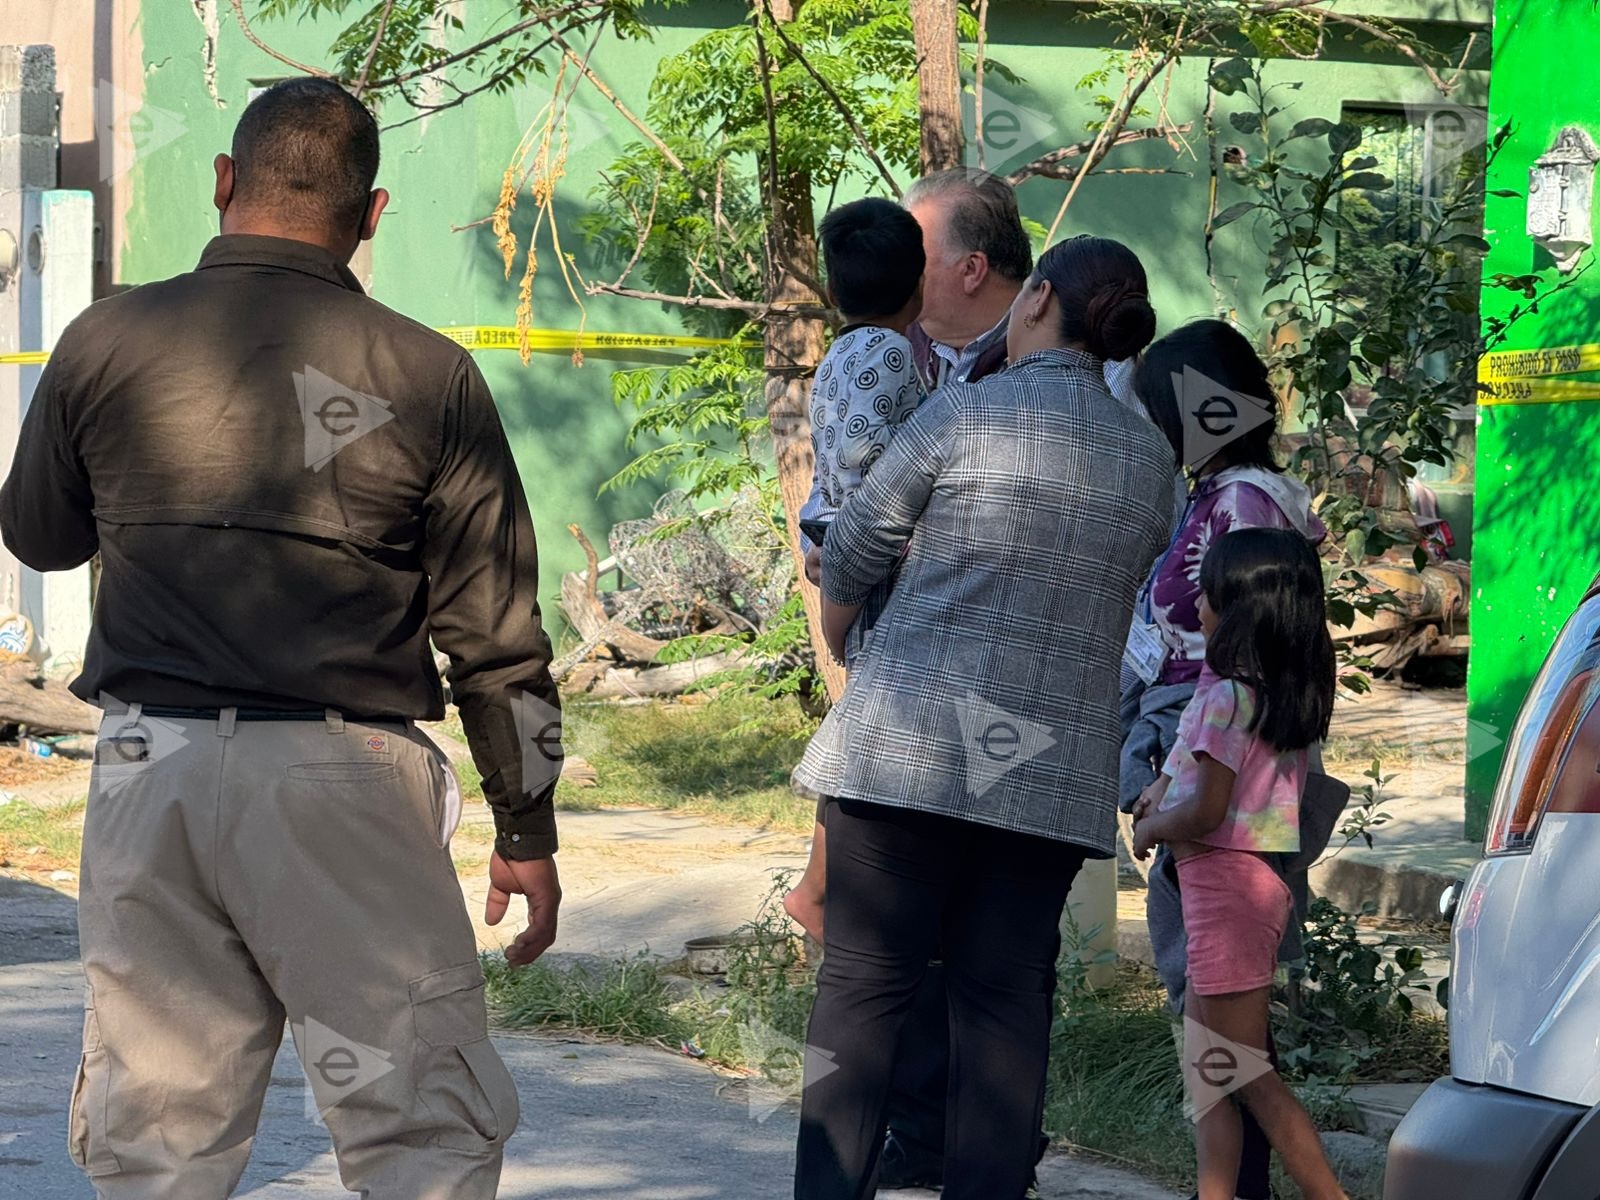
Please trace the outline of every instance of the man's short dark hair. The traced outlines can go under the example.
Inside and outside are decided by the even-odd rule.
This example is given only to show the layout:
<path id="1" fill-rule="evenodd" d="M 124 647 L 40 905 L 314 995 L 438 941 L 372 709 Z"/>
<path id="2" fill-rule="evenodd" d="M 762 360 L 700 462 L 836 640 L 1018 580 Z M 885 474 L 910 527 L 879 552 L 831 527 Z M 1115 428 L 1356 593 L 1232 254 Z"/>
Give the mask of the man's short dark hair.
<path id="1" fill-rule="evenodd" d="M 244 206 L 277 213 L 292 223 L 347 228 L 361 222 L 379 166 L 379 134 L 373 115 L 343 87 L 329 79 L 305 78 L 275 83 L 249 104 L 236 127 L 232 144 L 236 199 Z"/>
<path id="2" fill-rule="evenodd" d="M 832 210 L 821 223 L 819 234 L 828 282 L 836 306 L 844 314 L 861 317 L 893 315 L 903 309 L 913 297 L 922 278 L 925 262 L 922 232 L 916 220 L 901 206 L 883 198 L 868 198 L 847 203 Z"/>
<path id="3" fill-rule="evenodd" d="M 931 173 L 915 182 L 906 193 L 903 202 L 907 207 L 935 200 L 941 201 L 947 214 L 946 238 L 951 248 L 965 253 L 980 252 L 986 254 L 990 267 L 1006 279 L 1021 283 L 1032 272 L 1033 260 L 1029 238 L 1022 225 L 1014 190 L 1005 180 L 981 169 L 952 168 Z"/>

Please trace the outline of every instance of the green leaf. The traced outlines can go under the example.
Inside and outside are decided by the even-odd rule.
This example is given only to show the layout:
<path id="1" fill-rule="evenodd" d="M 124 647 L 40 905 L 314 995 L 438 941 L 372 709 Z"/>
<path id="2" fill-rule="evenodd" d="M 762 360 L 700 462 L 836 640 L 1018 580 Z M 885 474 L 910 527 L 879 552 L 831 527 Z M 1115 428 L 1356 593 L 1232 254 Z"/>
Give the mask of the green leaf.
<path id="1" fill-rule="evenodd" d="M 1233 222 L 1261 206 L 1254 202 L 1245 201 L 1234 204 L 1216 215 L 1211 224 L 1213 231 Z"/>
<path id="2" fill-rule="evenodd" d="M 1490 249 L 1489 243 L 1478 235 L 1467 233 L 1460 233 L 1450 237 L 1440 244 L 1444 246 L 1468 248 L 1486 254 Z"/>
<path id="3" fill-rule="evenodd" d="M 1333 123 L 1325 119 L 1313 117 L 1301 120 L 1295 124 L 1285 140 L 1306 137 L 1324 137 L 1333 127 Z"/>
<path id="4" fill-rule="evenodd" d="M 1343 156 L 1361 144 L 1363 137 L 1362 128 L 1353 124 L 1342 122 L 1332 127 L 1328 135 L 1328 143 L 1331 151 L 1337 156 Z"/>
<path id="5" fill-rule="evenodd" d="M 1522 193 L 1512 189 L 1492 189 L 1487 192 L 1487 195 L 1502 198 L 1521 198 Z"/>
<path id="6" fill-rule="evenodd" d="M 1378 172 L 1362 171 L 1345 176 L 1340 183 L 1340 189 L 1361 189 L 1377 191 L 1386 190 L 1393 186 L 1393 181 L 1388 177 Z"/>
<path id="7" fill-rule="evenodd" d="M 1251 64 L 1243 58 L 1236 57 L 1218 64 L 1211 72 L 1210 85 L 1214 90 L 1223 95 L 1233 95 L 1240 91 L 1252 74 Z"/>
<path id="8" fill-rule="evenodd" d="M 1252 134 L 1260 132 L 1261 128 L 1261 117 L 1259 113 L 1251 111 L 1229 113 L 1230 124 L 1241 133 Z"/>

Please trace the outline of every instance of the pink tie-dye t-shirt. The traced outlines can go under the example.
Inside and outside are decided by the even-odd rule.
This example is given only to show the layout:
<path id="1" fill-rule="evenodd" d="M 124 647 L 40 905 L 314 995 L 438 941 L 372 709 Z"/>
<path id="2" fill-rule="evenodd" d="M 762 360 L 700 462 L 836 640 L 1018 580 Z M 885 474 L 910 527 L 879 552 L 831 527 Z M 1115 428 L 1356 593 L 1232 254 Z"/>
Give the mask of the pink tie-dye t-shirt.
<path id="1" fill-rule="evenodd" d="M 1249 729 L 1257 708 L 1253 688 L 1239 681 L 1221 678 L 1204 665 L 1193 697 L 1180 718 L 1175 745 L 1162 771 L 1173 779 L 1159 808 L 1164 811 L 1199 795 L 1202 769 L 1196 755 L 1204 753 L 1235 772 L 1236 778 L 1227 816 L 1212 833 L 1192 840 L 1217 847 L 1265 853 L 1272 852 L 1294 853 L 1299 850 L 1299 808 L 1307 773 L 1307 750 L 1278 751 Z"/>

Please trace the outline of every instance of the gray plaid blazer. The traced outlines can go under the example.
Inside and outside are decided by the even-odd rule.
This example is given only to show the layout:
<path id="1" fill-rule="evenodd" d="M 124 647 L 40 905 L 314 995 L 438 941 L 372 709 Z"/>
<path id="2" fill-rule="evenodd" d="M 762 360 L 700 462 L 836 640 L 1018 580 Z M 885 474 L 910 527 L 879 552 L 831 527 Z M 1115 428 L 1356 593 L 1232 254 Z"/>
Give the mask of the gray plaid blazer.
<path id="1" fill-rule="evenodd" d="M 856 604 L 899 567 L 892 594 L 854 663 L 846 690 L 808 747 L 794 779 L 818 793 L 937 813 L 1082 845 L 1098 858 L 1113 853 L 1119 746 L 1119 668 L 1137 590 L 1169 537 L 1173 461 L 1170 446 L 1151 423 L 1110 396 L 1099 359 L 1070 349 L 1032 354 L 976 384 L 944 387 L 917 410 L 834 520 L 824 546 L 823 587 L 835 603 Z"/>

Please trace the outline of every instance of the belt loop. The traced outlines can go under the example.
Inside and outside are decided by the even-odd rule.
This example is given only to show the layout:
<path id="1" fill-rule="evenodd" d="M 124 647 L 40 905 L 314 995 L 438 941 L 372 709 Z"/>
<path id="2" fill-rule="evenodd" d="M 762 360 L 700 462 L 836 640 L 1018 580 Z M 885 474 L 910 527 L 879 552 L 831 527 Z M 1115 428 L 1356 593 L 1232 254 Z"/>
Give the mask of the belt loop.
<path id="1" fill-rule="evenodd" d="M 328 707 L 325 711 L 325 720 L 327 731 L 330 735 L 342 735 L 345 731 L 345 724 L 343 715 L 337 710 Z"/>
<path id="2" fill-rule="evenodd" d="M 142 702 L 137 701 L 130 704 L 126 711 L 126 724 L 129 726 L 137 725 L 142 714 L 143 707 Z"/>
<path id="3" fill-rule="evenodd" d="M 230 706 L 219 709 L 217 728 L 217 736 L 227 738 L 234 736 L 238 708 Z"/>

